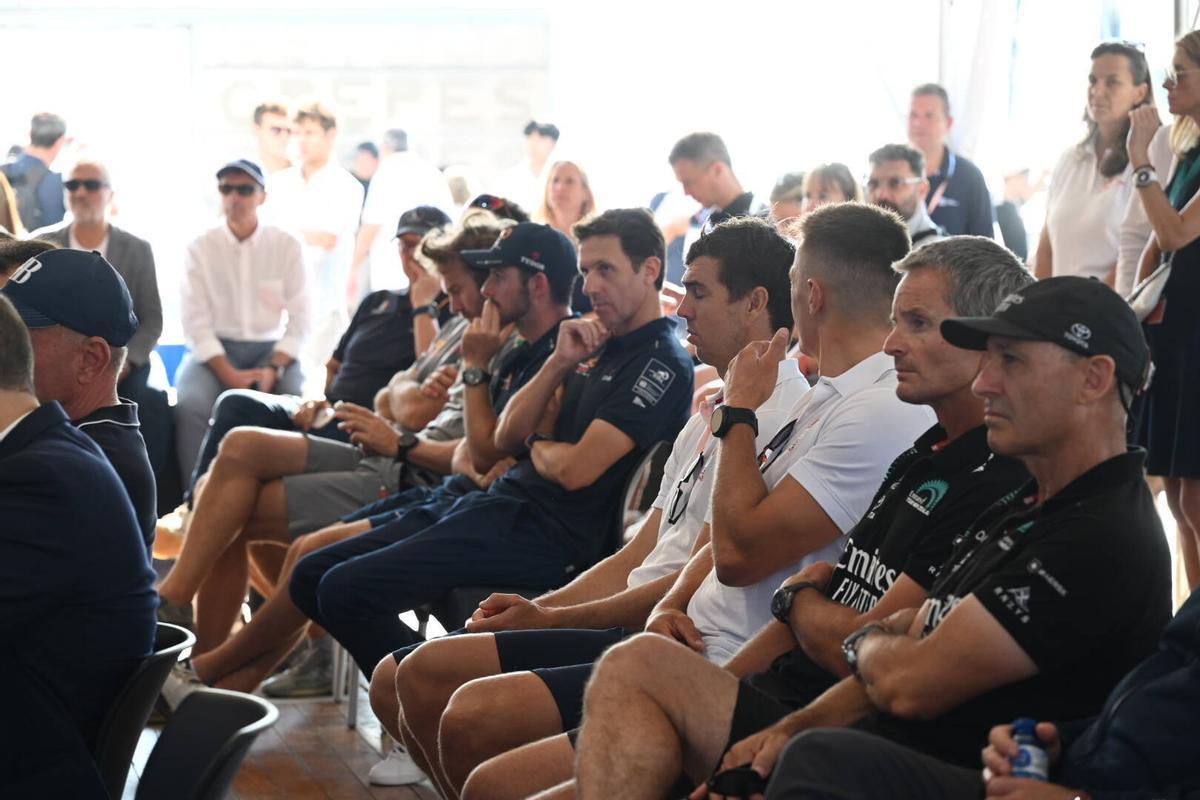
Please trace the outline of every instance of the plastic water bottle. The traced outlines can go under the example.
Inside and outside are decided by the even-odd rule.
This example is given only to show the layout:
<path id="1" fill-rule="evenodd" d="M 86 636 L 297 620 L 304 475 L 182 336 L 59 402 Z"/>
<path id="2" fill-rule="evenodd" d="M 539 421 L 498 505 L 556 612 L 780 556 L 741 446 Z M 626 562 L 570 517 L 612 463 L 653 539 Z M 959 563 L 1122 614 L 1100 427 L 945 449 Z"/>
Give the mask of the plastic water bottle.
<path id="1" fill-rule="evenodd" d="M 1048 755 L 1041 745 L 1036 735 L 1036 720 L 1029 718 L 1021 718 L 1014 721 L 1012 728 L 1012 734 L 1019 747 L 1017 755 L 1010 759 L 1013 777 L 1039 780 L 1044 781 L 1048 780 Z"/>

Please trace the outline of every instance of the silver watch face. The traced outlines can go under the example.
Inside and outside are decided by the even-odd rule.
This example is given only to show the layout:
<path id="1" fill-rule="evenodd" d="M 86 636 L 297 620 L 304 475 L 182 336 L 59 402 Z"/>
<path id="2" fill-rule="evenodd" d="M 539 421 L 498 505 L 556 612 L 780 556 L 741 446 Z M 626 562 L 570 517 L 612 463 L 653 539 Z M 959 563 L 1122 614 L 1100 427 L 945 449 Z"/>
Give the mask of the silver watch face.
<path id="1" fill-rule="evenodd" d="M 467 385 L 478 385 L 484 382 L 485 378 L 485 371 L 476 367 L 467 368 L 463 373 L 463 382 Z"/>
<path id="2" fill-rule="evenodd" d="M 710 430 L 715 436 L 721 429 L 725 415 L 725 406 L 718 406 L 713 412 L 710 418 Z"/>
<path id="3" fill-rule="evenodd" d="M 1135 181 L 1138 187 L 1140 187 L 1148 185 L 1156 179 L 1155 172 L 1151 169 L 1138 170 Z"/>

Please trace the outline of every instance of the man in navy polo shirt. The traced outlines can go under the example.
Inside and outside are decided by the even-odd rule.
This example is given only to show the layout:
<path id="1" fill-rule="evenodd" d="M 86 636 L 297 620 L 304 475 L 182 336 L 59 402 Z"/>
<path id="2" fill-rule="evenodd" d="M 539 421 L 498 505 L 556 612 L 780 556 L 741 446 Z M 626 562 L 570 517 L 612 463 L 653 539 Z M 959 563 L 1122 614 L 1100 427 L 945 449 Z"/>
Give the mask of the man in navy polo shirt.
<path id="1" fill-rule="evenodd" d="M 104 714 L 135 664 L 152 650 L 155 632 L 153 579 L 133 510 L 117 476 L 94 442 L 73 426 L 57 401 L 40 406 L 34 393 L 33 352 L 28 335 L 11 303 L 0 297 L 0 643 L 0 684 L 5 687 L 5 708 L 0 717 L 0 797 L 106 797 L 89 754 Z"/>
<path id="2" fill-rule="evenodd" d="M 435 599 L 458 586 L 494 583 L 541 588 L 559 585 L 600 558 L 611 545 L 611 502 L 644 452 L 657 441 L 675 437 L 688 417 L 692 388 L 692 364 L 663 317 L 658 299 L 664 254 L 663 236 L 647 211 L 617 209 L 575 229 L 580 242 L 580 265 L 597 320 L 570 320 L 561 324 L 554 352 L 533 378 L 512 398 L 497 423 L 496 444 L 509 450 L 524 442 L 529 454 L 483 492 L 467 495 L 432 520 L 414 525 L 408 514 L 372 533 L 377 536 L 389 526 L 411 527 L 405 538 L 385 548 L 329 567 L 320 550 L 299 563 L 289 587 L 295 604 L 344 644 L 367 675 L 383 656 L 413 641 L 412 633 L 397 620 L 397 613 Z M 534 251 L 510 261 L 519 241 L 515 232 L 488 251 L 464 251 L 464 260 L 482 267 L 517 266 L 540 272 L 565 253 Z"/>
<path id="3" fill-rule="evenodd" d="M 137 404 L 117 397 L 117 384 L 126 356 L 127 344 L 139 325 L 128 289 L 117 271 L 99 253 L 57 248 L 38 255 L 14 271 L 2 291 L 11 300 L 29 331 L 35 357 L 35 390 L 40 402 L 58 401 L 75 425 L 97 442 L 121 478 L 137 517 L 148 554 L 152 547 L 156 522 L 156 485 L 139 426 Z"/>
<path id="4" fill-rule="evenodd" d="M 926 197 L 927 210 L 934 223 L 950 235 L 966 234 L 993 237 L 995 214 L 989 191 L 981 171 L 975 164 L 960 154 L 951 151 L 947 145 L 949 131 L 953 123 L 947 92 L 941 85 L 930 83 L 916 87 L 912 93 L 908 124 L 908 140 L 924 154 L 929 191 Z"/>

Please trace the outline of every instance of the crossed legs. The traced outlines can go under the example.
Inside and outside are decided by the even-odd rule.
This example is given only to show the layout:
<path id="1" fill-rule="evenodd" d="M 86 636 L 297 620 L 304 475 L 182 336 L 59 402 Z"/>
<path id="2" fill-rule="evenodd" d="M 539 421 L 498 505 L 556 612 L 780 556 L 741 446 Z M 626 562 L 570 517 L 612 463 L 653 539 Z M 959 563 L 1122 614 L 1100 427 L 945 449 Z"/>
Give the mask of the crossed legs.
<path id="1" fill-rule="evenodd" d="M 303 435 L 250 428 L 236 428 L 226 436 L 209 473 L 201 500 L 196 505 L 190 527 L 177 561 L 158 588 L 161 595 L 170 602 L 184 604 L 196 598 L 196 644 L 194 654 L 202 654 L 224 641 L 240 608 L 248 577 L 247 545 L 254 541 L 288 542 L 286 495 L 280 476 L 302 473 L 306 464 L 307 442 Z"/>

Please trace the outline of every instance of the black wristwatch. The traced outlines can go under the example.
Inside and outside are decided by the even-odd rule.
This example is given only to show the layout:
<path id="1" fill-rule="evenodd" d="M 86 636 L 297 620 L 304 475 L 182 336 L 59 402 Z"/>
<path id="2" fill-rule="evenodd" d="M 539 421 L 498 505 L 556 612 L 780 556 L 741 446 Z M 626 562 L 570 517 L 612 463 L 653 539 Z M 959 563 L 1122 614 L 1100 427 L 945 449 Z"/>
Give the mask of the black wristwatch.
<path id="1" fill-rule="evenodd" d="M 721 405 L 714 410 L 710 419 L 710 428 L 713 436 L 722 439 L 735 424 L 743 423 L 750 425 L 756 436 L 758 432 L 758 424 L 756 414 L 752 409 Z"/>
<path id="2" fill-rule="evenodd" d="M 541 441 L 553 441 L 553 437 L 547 434 L 539 432 L 534 432 L 527 437 L 524 443 L 527 450 L 532 450 L 534 443 Z"/>
<path id="3" fill-rule="evenodd" d="M 492 375 L 485 370 L 477 367 L 468 367 L 463 370 L 463 383 L 468 386 L 475 386 L 490 383 Z"/>
<path id="4" fill-rule="evenodd" d="M 414 318 L 421 315 L 427 315 L 436 318 L 438 312 L 438 308 L 436 304 L 431 303 L 425 305 L 414 307 L 411 312 L 411 316 Z"/>
<path id="5" fill-rule="evenodd" d="M 859 678 L 858 650 L 862 639 L 872 632 L 878 630 L 887 630 L 880 623 L 874 622 L 866 625 L 846 637 L 842 645 L 843 655 L 851 673 L 855 678 Z"/>
<path id="6" fill-rule="evenodd" d="M 404 463 L 407 459 L 408 454 L 419 442 L 417 435 L 409 431 L 400 431 L 397 450 L 394 460 L 397 463 Z"/>
<path id="7" fill-rule="evenodd" d="M 784 586 L 775 591 L 772 597 L 770 608 L 772 614 L 777 620 L 786 625 L 790 625 L 790 615 L 795 595 L 802 590 L 810 588 L 820 590 L 819 585 L 812 581 L 799 581 Z"/>

